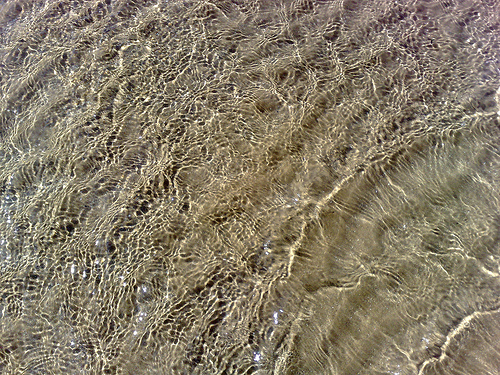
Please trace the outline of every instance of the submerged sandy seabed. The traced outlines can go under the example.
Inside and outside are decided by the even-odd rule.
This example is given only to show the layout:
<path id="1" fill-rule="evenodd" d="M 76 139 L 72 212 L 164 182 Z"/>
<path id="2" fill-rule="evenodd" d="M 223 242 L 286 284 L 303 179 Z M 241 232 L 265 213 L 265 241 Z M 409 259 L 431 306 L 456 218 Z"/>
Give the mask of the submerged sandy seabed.
<path id="1" fill-rule="evenodd" d="M 488 374 L 500 373 L 500 139 L 498 98 L 500 82 L 500 4 L 496 1 L 306 1 L 222 0 L 202 1 L 8 1 L 0 6 L 0 369 L 1 374 Z"/>

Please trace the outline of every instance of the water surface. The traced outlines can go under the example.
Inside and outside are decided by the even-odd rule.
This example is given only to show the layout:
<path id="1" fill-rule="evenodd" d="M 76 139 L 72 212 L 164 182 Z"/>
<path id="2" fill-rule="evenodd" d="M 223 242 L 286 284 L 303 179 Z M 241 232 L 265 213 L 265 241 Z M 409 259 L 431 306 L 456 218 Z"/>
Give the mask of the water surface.
<path id="1" fill-rule="evenodd" d="M 500 4 L 496 1 L 335 1 L 321 0 L 113 1 L 7 1 L 0 5 L 0 371 L 5 374 L 480 374 L 500 373 L 500 107 Z"/>

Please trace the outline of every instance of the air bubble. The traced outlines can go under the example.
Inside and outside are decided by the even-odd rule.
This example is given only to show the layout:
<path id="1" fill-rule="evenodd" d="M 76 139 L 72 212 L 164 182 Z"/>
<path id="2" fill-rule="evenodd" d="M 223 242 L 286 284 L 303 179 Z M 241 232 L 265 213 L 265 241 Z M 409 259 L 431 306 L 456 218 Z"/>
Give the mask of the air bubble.
<path id="1" fill-rule="evenodd" d="M 254 360 L 255 362 L 259 362 L 261 359 L 261 353 L 257 351 L 258 352 L 254 352 Z"/>

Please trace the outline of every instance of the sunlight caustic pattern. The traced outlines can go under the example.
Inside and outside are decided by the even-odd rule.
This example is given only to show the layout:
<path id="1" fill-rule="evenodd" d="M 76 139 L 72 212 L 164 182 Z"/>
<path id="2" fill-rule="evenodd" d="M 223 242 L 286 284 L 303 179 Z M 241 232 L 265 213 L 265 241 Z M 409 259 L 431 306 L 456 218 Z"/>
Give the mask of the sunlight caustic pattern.
<path id="1" fill-rule="evenodd" d="M 407 0 L 135 0 L 6 0 L 0 7 L 0 374 L 300 374 L 497 375 L 500 364 L 500 10 L 499 1 Z"/>

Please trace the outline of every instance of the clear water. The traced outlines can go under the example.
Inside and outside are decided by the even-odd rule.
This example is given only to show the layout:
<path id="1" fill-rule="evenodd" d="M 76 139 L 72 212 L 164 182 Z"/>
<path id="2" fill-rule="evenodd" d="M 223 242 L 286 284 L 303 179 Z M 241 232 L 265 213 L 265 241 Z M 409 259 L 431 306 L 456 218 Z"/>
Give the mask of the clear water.
<path id="1" fill-rule="evenodd" d="M 222 0 L 212 1 L 5 1 L 0 6 L 0 374 L 492 374 L 500 374 L 500 32 L 499 1 L 311 1 Z"/>

